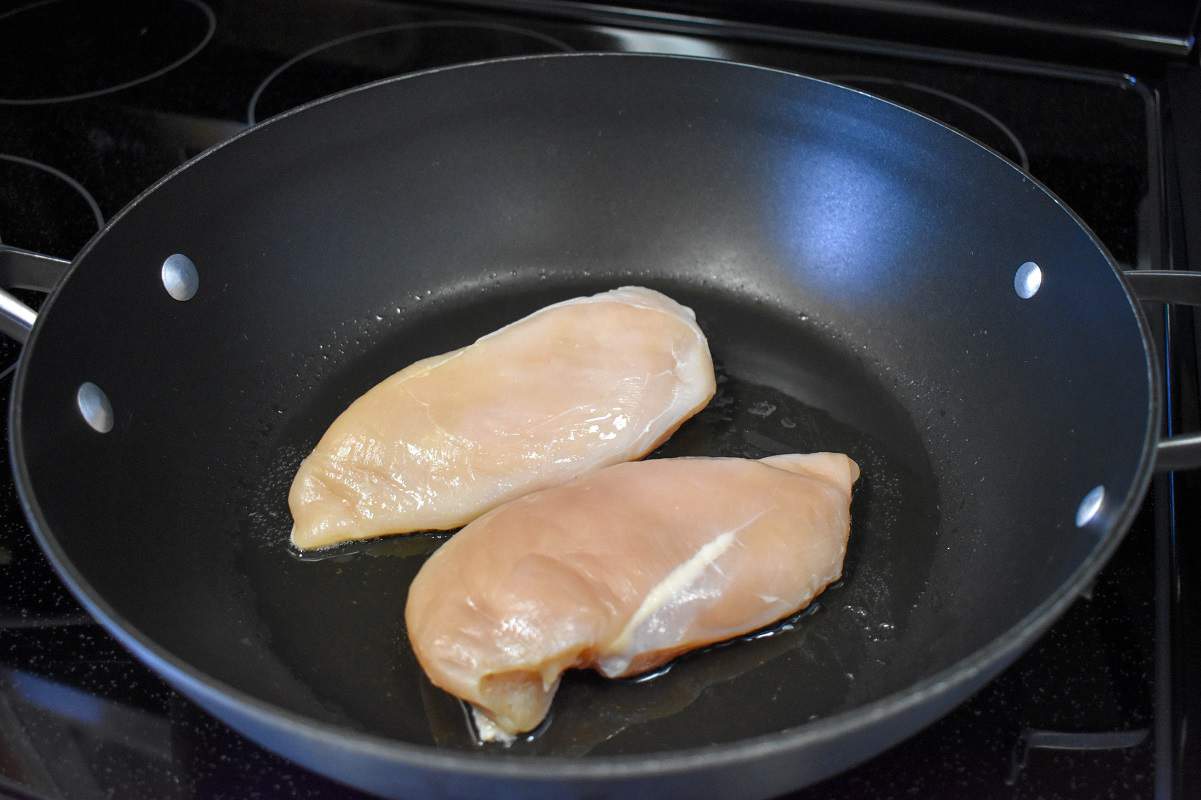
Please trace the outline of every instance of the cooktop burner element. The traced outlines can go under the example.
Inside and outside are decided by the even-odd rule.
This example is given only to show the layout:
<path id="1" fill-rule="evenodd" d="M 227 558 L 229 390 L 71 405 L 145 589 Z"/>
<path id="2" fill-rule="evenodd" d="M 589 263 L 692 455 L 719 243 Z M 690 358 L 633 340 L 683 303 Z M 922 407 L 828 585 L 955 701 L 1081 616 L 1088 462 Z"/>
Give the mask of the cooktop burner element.
<path id="1" fill-rule="evenodd" d="M 975 139 L 1003 155 L 1027 171 L 1030 166 L 1029 158 L 1023 145 L 1014 132 L 995 116 L 980 106 L 956 95 L 924 85 L 884 77 L 860 75 L 829 75 L 822 77 L 833 82 L 860 89 L 925 114 Z"/>
<path id="2" fill-rule="evenodd" d="M 216 16 L 204 0 L 145 0 L 123 1 L 120 7 L 83 0 L 42 0 L 0 15 L 0 105 L 37 105 L 93 98 L 136 86 L 161 76 L 190 60 L 210 41 L 216 26 Z"/>
<path id="3" fill-rule="evenodd" d="M 572 51 L 572 47 L 549 35 L 504 24 L 450 21 L 431 21 L 387 26 L 354 33 L 313 47 L 288 60 L 270 73 L 254 92 L 247 111 L 247 121 L 251 124 L 321 97 L 387 77 L 455 64 L 495 58 Z"/>
<path id="4" fill-rule="evenodd" d="M 69 259 L 104 223 L 104 218 L 96 201 L 84 186 L 73 177 L 47 164 L 12 154 L 0 153 L 0 243 Z"/>

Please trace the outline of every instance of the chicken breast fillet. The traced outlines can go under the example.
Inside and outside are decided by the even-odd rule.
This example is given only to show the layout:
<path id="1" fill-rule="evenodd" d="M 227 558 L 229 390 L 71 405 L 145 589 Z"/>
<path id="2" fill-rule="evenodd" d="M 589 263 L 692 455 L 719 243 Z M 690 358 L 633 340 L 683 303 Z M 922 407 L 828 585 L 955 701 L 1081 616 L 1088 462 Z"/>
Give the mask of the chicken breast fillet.
<path id="1" fill-rule="evenodd" d="M 508 503 L 468 525 L 430 557 L 411 584 L 406 610 L 407 632 L 418 660 L 433 684 L 473 704 L 484 737 L 502 737 L 533 729 L 545 717 L 564 669 L 588 666 L 611 678 L 635 675 L 665 663 L 682 652 L 747 633 L 797 612 L 840 576 L 849 536 L 851 491 L 860 468 L 843 454 L 776 455 L 761 461 L 725 458 L 679 458 L 617 465 Z"/>
<path id="2" fill-rule="evenodd" d="M 347 541 L 415 531 L 458 528 L 488 510 L 523 494 L 564 483 L 588 471 L 644 456 L 708 403 L 717 388 L 709 348 L 692 311 L 658 292 L 636 286 L 624 288 L 551 305 L 455 351 L 419 361 L 378 384 L 343 412 L 300 466 L 288 496 L 293 519 L 292 543 L 302 550 Z"/>

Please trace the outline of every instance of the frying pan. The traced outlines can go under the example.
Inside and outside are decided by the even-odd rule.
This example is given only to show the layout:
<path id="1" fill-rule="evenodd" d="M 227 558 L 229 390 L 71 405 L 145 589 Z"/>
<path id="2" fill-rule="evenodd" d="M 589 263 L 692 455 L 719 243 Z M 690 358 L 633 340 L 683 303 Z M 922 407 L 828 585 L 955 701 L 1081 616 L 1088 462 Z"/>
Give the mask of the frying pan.
<path id="1" fill-rule="evenodd" d="M 138 198 L 85 247 L 37 316 L 6 299 L 10 331 L 29 334 L 12 390 L 11 451 L 18 489 L 33 530 L 67 585 L 119 640 L 179 690 L 247 736 L 316 771 L 381 795 L 772 795 L 819 779 L 875 754 L 946 712 L 1008 664 L 1077 597 L 1120 541 L 1154 470 L 1201 464 L 1201 437 L 1160 440 L 1161 394 L 1148 328 L 1132 290 L 1158 300 L 1201 301 L 1194 275 L 1122 273 L 1082 222 L 1037 182 L 980 145 L 924 117 L 857 91 L 787 73 L 724 62 L 641 55 L 573 55 L 507 60 L 439 70 L 356 89 L 261 124 L 189 163 Z M 509 748 L 475 746 L 459 704 L 425 681 L 401 627 L 407 585 L 439 536 L 387 539 L 306 561 L 289 552 L 286 491 L 296 465 L 339 411 L 374 383 L 415 359 L 452 349 L 554 300 L 633 283 L 660 289 L 695 309 L 719 366 L 720 394 L 655 455 L 757 456 L 791 451 L 845 450 L 863 466 L 844 578 L 803 615 L 747 640 L 682 658 L 654 680 L 609 682 L 583 672 L 568 675 L 547 726 Z M 32 284 L 55 264 L 7 252 L 8 282 Z"/>

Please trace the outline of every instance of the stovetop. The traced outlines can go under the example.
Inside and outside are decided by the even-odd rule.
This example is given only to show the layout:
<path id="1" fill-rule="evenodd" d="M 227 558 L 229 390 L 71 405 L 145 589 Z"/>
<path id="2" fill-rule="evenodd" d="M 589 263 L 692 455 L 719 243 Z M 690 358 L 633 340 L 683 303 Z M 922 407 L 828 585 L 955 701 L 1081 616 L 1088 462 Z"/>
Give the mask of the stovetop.
<path id="1" fill-rule="evenodd" d="M 383 2 L 162 0 L 131 2 L 51 0 L 0 12 L 0 242 L 69 259 L 119 209 L 166 172 L 253 123 L 340 89 L 422 68 L 502 56 L 575 51 L 639 51 L 727 58 L 817 75 L 879 94 L 945 121 L 994 148 L 1047 184 L 1083 217 L 1119 261 L 1130 267 L 1165 267 L 1161 95 L 1141 77 L 786 32 L 762 42 L 720 24 L 684 35 L 661 29 L 650 15 L 619 23 Z M 966 704 L 909 741 L 853 770 L 796 794 L 796 798 L 925 796 L 998 798 L 1171 797 L 1165 754 L 1172 744 L 1163 690 L 1171 676 L 1167 628 L 1169 567 L 1163 555 L 1174 524 L 1170 482 L 1160 478 L 1121 548 L 1085 597 L 1021 660 Z M 133 659 L 84 613 L 50 569 L 26 528 L 6 466 L 0 476 L 0 794 L 34 798 L 353 797 L 358 795 L 264 751 L 197 709 Z M 7 419 L 7 398 L 18 347 L 0 343 L 0 418 Z"/>

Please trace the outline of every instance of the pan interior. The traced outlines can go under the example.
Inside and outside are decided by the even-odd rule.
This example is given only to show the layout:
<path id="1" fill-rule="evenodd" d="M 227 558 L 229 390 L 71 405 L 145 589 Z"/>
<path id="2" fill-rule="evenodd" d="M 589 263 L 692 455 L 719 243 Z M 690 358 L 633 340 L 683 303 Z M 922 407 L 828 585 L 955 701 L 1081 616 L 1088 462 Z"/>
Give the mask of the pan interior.
<path id="1" fill-rule="evenodd" d="M 807 315 L 775 313 L 752 299 L 712 287 L 646 281 L 695 309 L 718 364 L 719 391 L 712 403 L 653 456 L 714 455 L 750 457 L 825 450 L 847 452 L 862 465 L 864 477 L 855 495 L 853 534 L 843 583 L 831 589 L 801 617 L 747 641 L 679 659 L 659 678 L 610 682 L 586 672 L 570 672 L 559 693 L 552 722 L 508 752 L 553 754 L 632 753 L 724 741 L 791 727 L 899 686 L 890 668 L 913 609 L 924 593 L 938 528 L 938 485 L 912 420 L 852 354 L 839 352 Z M 552 302 L 637 278 L 564 282 L 500 280 L 484 291 L 432 296 L 399 315 L 384 306 L 375 325 L 363 322 L 298 359 L 296 373 L 305 385 L 283 387 L 272 407 L 277 416 L 259 449 L 255 485 L 235 503 L 249 510 L 232 540 L 244 607 L 254 615 L 272 656 L 335 719 L 389 737 L 461 748 L 475 748 L 461 704 L 432 686 L 420 672 L 404 634 L 403 611 L 408 583 L 444 536 L 435 534 L 376 540 L 313 561 L 289 554 L 287 492 L 295 468 L 336 414 L 359 393 L 411 360 L 462 345 L 522 313 Z M 311 373 L 316 361 L 329 367 Z"/>

